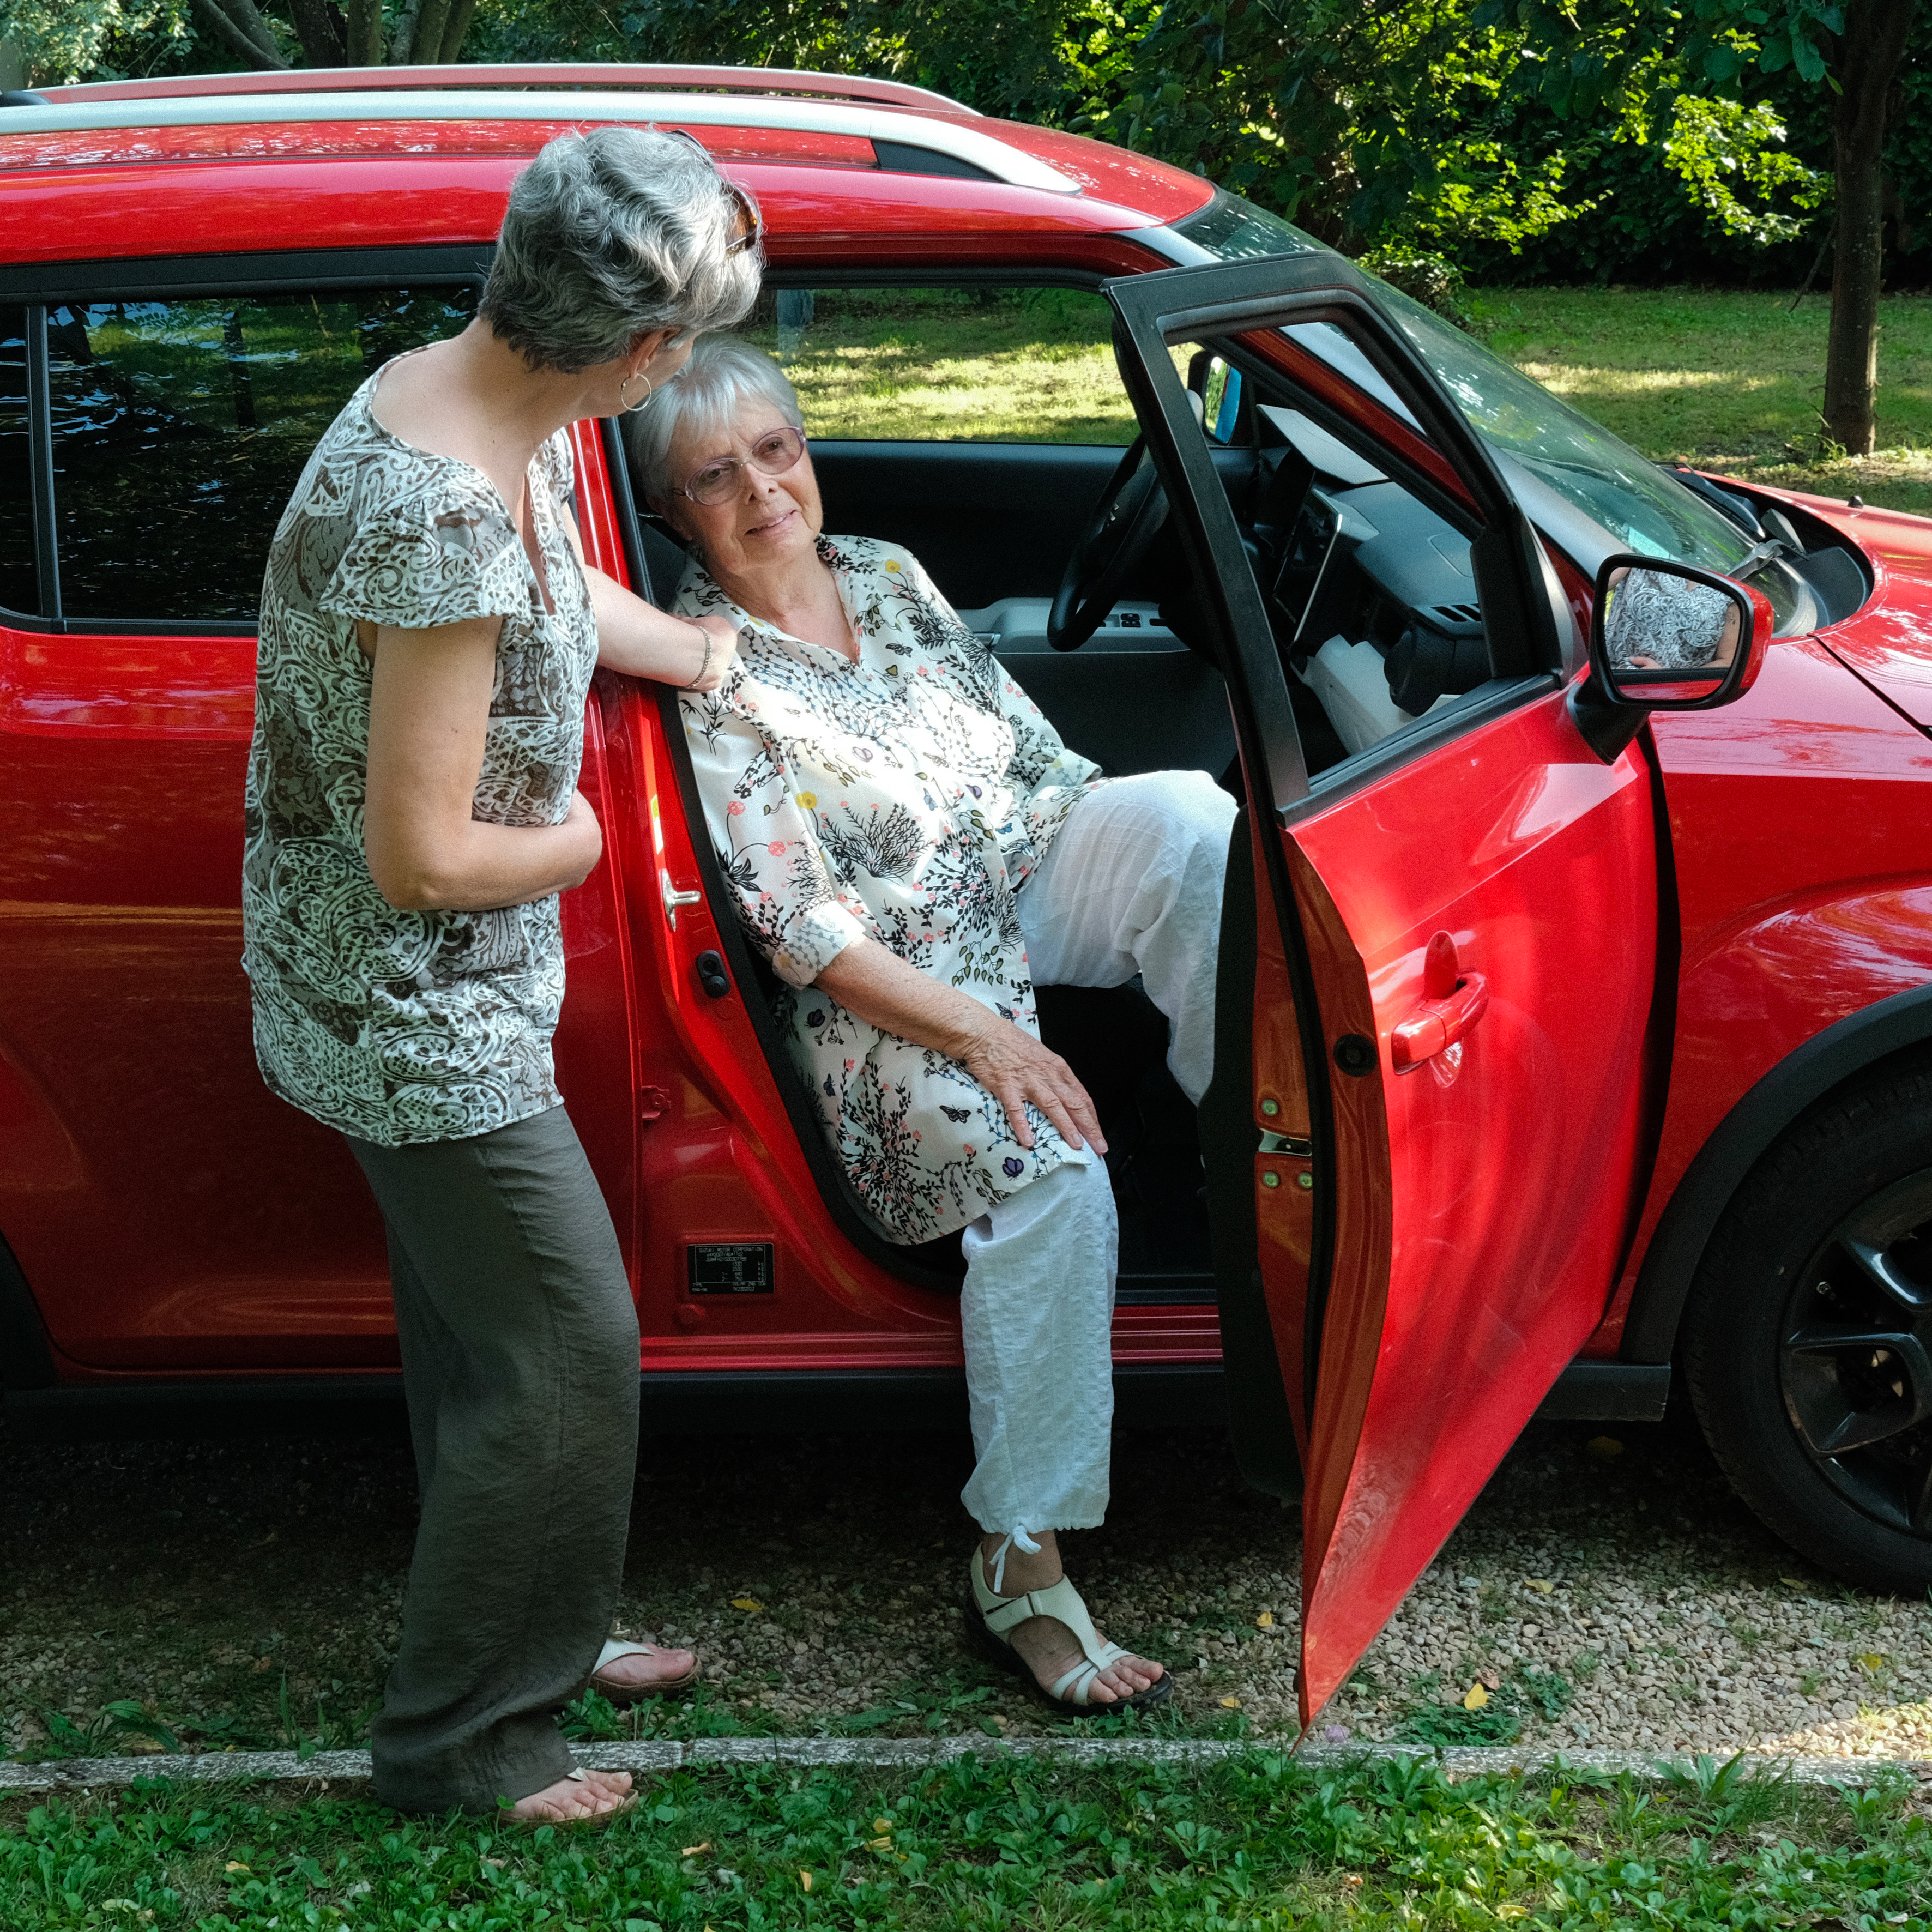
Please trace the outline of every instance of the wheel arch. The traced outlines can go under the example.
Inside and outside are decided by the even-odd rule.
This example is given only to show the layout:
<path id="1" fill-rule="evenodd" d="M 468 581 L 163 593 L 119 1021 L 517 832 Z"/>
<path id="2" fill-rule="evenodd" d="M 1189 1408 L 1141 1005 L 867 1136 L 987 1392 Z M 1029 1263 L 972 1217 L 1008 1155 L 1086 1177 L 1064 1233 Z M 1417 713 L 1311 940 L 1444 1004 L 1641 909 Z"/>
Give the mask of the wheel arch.
<path id="1" fill-rule="evenodd" d="M 1888 1063 L 1932 1046 L 1932 984 L 1902 992 L 1849 1014 L 1803 1043 L 1767 1071 L 1732 1106 L 1692 1160 L 1661 1216 L 1641 1266 L 1623 1334 L 1621 1355 L 1625 1362 L 1668 1363 L 1695 1276 L 1719 1221 L 1755 1166 L 1789 1129 L 1852 1082 Z"/>
<path id="2" fill-rule="evenodd" d="M 37 1390 L 55 1388 L 58 1379 L 50 1339 L 26 1276 L 8 1242 L 0 1236 L 0 1390 Z"/>

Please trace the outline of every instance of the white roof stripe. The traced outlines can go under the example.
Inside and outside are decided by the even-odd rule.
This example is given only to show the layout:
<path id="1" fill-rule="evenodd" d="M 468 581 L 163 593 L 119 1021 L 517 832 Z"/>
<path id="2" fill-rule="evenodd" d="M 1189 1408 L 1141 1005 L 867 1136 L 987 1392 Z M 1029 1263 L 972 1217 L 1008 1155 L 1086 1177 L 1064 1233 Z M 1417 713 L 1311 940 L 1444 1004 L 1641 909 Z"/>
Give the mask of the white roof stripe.
<path id="1" fill-rule="evenodd" d="M 1078 194 L 1080 184 L 1059 171 L 968 124 L 841 102 L 704 94 L 572 92 L 550 93 L 439 91 L 208 97 L 122 101 L 93 100 L 0 110 L 0 134 L 232 124 L 447 120 L 646 123 L 764 128 L 842 135 L 896 142 L 968 162 L 1009 184 L 1063 194 Z"/>

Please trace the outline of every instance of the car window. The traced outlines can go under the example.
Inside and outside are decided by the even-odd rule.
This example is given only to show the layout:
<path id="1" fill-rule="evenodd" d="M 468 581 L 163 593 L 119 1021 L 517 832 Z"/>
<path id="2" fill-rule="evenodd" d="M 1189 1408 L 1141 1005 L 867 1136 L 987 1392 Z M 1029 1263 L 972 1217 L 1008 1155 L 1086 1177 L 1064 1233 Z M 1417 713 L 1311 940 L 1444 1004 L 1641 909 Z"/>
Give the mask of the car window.
<path id="1" fill-rule="evenodd" d="M 40 610 L 34 546 L 27 404 L 25 310 L 0 306 L 0 607 L 30 614 Z"/>
<path id="2" fill-rule="evenodd" d="M 475 290 L 463 287 L 194 297 L 58 307 L 46 314 L 56 542 L 63 615 L 70 621 L 254 621 L 272 532 L 316 442 L 362 381 L 395 354 L 460 329 L 474 310 Z"/>
<path id="3" fill-rule="evenodd" d="M 1133 441 L 1138 427 L 1114 364 L 1110 307 L 1097 292 L 1069 288 L 938 287 L 767 289 L 741 334 L 778 357 L 800 394 L 808 433 L 821 439 L 1079 444 L 1123 446 Z"/>

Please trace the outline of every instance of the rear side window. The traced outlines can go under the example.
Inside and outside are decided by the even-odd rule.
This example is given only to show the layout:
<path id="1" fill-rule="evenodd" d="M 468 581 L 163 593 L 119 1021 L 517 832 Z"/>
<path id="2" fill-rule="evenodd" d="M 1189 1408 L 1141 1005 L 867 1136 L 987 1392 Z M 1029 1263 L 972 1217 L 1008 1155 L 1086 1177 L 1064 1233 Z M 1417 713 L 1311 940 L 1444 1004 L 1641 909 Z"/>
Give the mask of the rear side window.
<path id="1" fill-rule="evenodd" d="M 26 314 L 22 308 L 0 306 L 0 607 L 32 614 L 40 609 L 34 544 L 30 443 L 28 440 Z"/>
<path id="2" fill-rule="evenodd" d="M 767 289 L 741 334 L 777 357 L 799 392 L 808 434 L 821 439 L 1128 445 L 1138 428 L 1118 374 L 1112 346 L 1112 311 L 1104 297 L 1090 290 L 1000 286 Z"/>
<path id="3" fill-rule="evenodd" d="M 314 444 L 361 383 L 394 355 L 460 330 L 474 311 L 475 290 L 458 287 L 218 296 L 98 303 L 50 308 L 46 316 L 56 533 L 62 616 L 75 622 L 255 621 L 268 544 Z M 4 392 L 0 392 L 0 434 L 5 428 Z"/>

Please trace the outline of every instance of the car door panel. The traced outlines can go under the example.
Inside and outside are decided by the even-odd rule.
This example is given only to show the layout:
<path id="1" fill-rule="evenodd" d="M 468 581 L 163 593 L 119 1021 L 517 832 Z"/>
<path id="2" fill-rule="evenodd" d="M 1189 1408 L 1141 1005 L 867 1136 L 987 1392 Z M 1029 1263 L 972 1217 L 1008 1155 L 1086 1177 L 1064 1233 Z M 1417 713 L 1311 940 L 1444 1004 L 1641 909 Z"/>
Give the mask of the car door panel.
<path id="1" fill-rule="evenodd" d="M 1310 1103 L 1306 1143 L 1262 1142 L 1256 1161 L 1256 1254 L 1276 1363 L 1306 1456 L 1301 1717 L 1311 1722 L 1435 1552 L 1602 1311 L 1636 1204 L 1645 1056 L 1657 963 L 1657 842 L 1647 770 L 1630 752 L 1606 768 L 1582 741 L 1555 676 L 1521 679 L 1456 731 L 1420 735 L 1403 761 L 1336 784 L 1334 804 L 1310 794 L 1276 644 L 1239 530 L 1166 352 L 1220 321 L 1250 329 L 1313 315 L 1357 334 L 1487 522 L 1469 534 L 1493 660 L 1512 672 L 1558 661 L 1535 540 L 1493 464 L 1430 375 L 1346 269 L 1277 262 L 1175 272 L 1113 286 L 1122 365 L 1222 640 L 1268 900 L 1279 917 L 1284 970 L 1256 976 L 1290 1000 Z M 1258 1022 L 1256 1124 L 1267 1135 L 1281 1071 L 1260 1065 Z M 1394 1044 L 1414 1023 L 1417 1064 L 1396 1072 Z M 1452 1010 L 1475 1021 L 1453 1045 L 1439 1029 Z M 1334 400 L 1296 396 L 1348 430 Z"/>
<path id="2" fill-rule="evenodd" d="M 1588 751 L 1554 692 L 1287 832 L 1329 1036 L 1355 1033 L 1375 1043 L 1373 1070 L 1336 1084 L 1358 1117 L 1337 1129 L 1338 1238 L 1322 1334 L 1305 1508 L 1304 1716 L 1319 1710 L 1440 1546 L 1558 1376 L 1601 1318 L 1636 1204 L 1645 1046 L 1657 956 L 1658 883 L 1648 773 L 1630 752 L 1607 768 Z M 1392 1065 L 1392 1036 L 1421 1004 L 1430 941 L 1450 934 L 1464 971 L 1486 976 L 1488 1007 L 1463 1040 L 1402 1072 Z"/>

